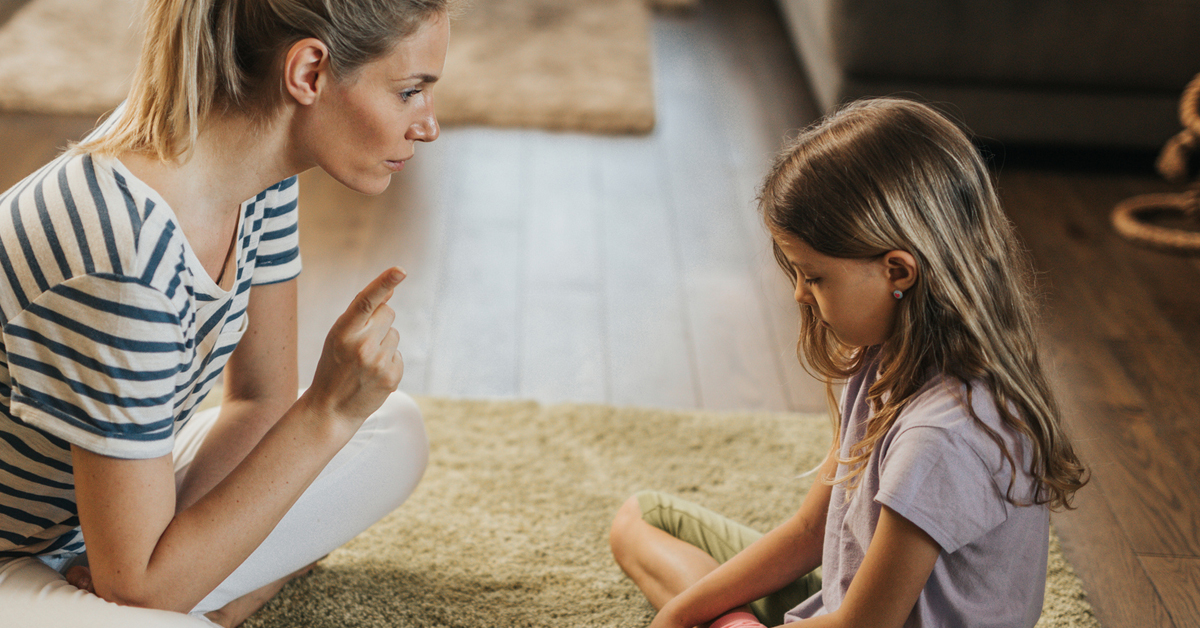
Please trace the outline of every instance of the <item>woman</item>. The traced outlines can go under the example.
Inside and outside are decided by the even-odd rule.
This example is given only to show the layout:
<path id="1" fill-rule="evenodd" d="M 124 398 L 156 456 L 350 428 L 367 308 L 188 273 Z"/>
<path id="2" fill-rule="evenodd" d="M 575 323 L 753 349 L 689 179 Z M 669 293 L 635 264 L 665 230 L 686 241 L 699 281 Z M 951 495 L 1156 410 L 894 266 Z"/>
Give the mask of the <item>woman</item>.
<path id="1" fill-rule="evenodd" d="M 420 414 L 412 400 L 395 390 L 404 371 L 387 303 L 404 272 L 389 268 L 362 291 L 330 331 L 311 386 L 297 400 L 296 277 L 300 268 L 296 229 L 296 174 L 316 165 L 356 192 L 380 193 L 420 143 L 438 138 L 431 91 L 442 70 L 449 32 L 446 0 L 149 0 L 143 53 L 126 103 L 84 142 L 0 196 L 0 322 L 4 323 L 0 376 L 0 603 L 8 626 L 179 626 L 239 624 L 292 577 L 399 505 L 419 482 L 428 456 Z M 220 410 L 193 411 L 223 371 L 225 395 Z"/>

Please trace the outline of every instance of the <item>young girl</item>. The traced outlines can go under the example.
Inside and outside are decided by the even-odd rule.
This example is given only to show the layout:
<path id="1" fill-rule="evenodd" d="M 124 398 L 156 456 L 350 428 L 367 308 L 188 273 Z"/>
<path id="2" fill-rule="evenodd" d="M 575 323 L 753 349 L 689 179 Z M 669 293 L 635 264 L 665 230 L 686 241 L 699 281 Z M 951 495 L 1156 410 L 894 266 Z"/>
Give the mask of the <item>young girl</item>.
<path id="1" fill-rule="evenodd" d="M 404 273 L 389 268 L 362 291 L 330 331 L 311 386 L 297 399 L 296 277 L 299 272 L 296 174 L 317 165 L 356 192 L 379 193 L 421 143 L 438 138 L 431 88 L 442 72 L 449 32 L 446 0 L 149 0 L 143 52 L 127 102 L 81 144 L 0 196 L 0 512 L 0 624 L 17 627 L 236 625 L 270 598 L 283 583 L 396 507 L 411 493 L 424 471 L 428 450 L 421 415 L 410 398 L 395 391 L 403 372 L 393 312 L 385 305 Z M 221 409 L 197 414 L 194 409 L 223 371 L 226 390 Z"/>
<path id="2" fill-rule="evenodd" d="M 1069 506 L 1073 493 L 1086 482 L 1085 472 L 1061 430 L 1059 413 L 1040 365 L 1030 289 L 1031 265 L 1001 209 L 987 169 L 971 142 L 956 126 L 923 104 L 891 99 L 853 103 L 802 134 L 779 158 L 764 182 L 760 204 L 778 262 L 793 281 L 801 315 L 800 347 L 809 365 L 827 381 L 846 380 L 833 445 L 798 513 L 765 536 L 677 498 L 647 491 L 631 498 L 618 513 L 610 535 L 616 560 L 659 610 L 652 627 L 755 626 L 795 622 L 802 626 L 1034 626 L 1041 612 L 1048 547 L 1048 510 Z"/>

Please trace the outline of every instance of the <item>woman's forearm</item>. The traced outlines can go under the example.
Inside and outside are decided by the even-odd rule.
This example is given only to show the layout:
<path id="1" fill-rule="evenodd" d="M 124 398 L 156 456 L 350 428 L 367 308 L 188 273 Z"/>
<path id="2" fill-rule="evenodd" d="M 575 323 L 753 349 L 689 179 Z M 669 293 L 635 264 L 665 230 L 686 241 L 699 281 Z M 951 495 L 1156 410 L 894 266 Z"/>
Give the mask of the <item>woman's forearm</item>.
<path id="1" fill-rule="evenodd" d="M 242 563 L 258 546 L 332 458 L 354 434 L 358 421 L 320 416 L 302 400 L 290 409 L 224 479 L 190 506 L 176 514 L 151 506 L 158 491 L 173 489 L 170 476 L 137 484 L 147 477 L 128 461 L 81 456 L 79 473 L 80 515 L 88 540 L 93 585 L 97 594 L 116 603 L 184 612 L 189 611 Z"/>
<path id="2" fill-rule="evenodd" d="M 176 497 L 176 513 L 186 509 L 207 493 L 231 472 L 261 440 L 296 400 L 294 396 L 263 400 L 240 400 L 226 398 L 222 404 L 219 416 L 193 457 Z"/>
<path id="3" fill-rule="evenodd" d="M 77 510 L 87 542 L 95 593 L 113 602 L 188 612 L 242 563 L 263 541 L 324 467 L 399 385 L 404 365 L 397 350 L 398 332 L 390 327 L 395 315 L 385 304 L 404 275 L 396 268 L 385 271 L 363 290 L 330 330 L 311 386 L 234 468 L 209 491 L 189 490 L 202 495 L 181 511 L 176 508 L 177 497 L 171 455 L 148 460 L 121 460 L 94 454 L 74 445 Z"/>
<path id="4" fill-rule="evenodd" d="M 189 610 L 222 581 L 256 549 L 333 457 L 352 437 L 360 421 L 334 420 L 315 415 L 302 400 L 284 415 L 236 467 L 210 491 L 192 505 L 178 514 L 163 533 L 147 566 L 147 578 L 162 583 L 176 583 L 185 578 L 194 578 L 193 591 L 181 610 Z M 164 594 L 176 595 L 173 585 Z"/>

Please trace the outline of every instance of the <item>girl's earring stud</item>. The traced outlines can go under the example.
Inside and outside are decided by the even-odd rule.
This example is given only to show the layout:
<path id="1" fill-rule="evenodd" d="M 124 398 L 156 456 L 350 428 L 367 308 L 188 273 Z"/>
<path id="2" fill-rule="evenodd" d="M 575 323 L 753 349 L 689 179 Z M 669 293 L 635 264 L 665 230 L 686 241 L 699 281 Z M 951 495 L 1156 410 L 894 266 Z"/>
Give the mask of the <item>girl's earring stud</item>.
<path id="1" fill-rule="evenodd" d="M 903 293 L 901 290 L 897 289 L 892 292 L 892 296 L 896 299 L 900 299 L 903 297 Z"/>

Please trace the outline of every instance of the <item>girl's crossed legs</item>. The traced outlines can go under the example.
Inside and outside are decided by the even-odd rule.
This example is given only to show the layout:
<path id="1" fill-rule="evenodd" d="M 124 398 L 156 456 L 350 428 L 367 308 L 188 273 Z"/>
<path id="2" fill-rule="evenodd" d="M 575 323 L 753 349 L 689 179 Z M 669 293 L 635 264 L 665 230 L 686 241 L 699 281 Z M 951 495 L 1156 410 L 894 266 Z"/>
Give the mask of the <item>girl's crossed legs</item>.
<path id="1" fill-rule="evenodd" d="M 48 628 L 110 627 L 135 628 L 212 627 L 204 614 L 220 610 L 248 595 L 271 590 L 271 585 L 285 580 L 345 543 L 406 501 L 422 477 L 428 460 L 428 442 L 419 409 L 410 397 L 397 391 L 365 422 L 353 438 L 331 461 L 254 553 L 188 615 L 116 605 L 68 584 L 64 576 L 68 564 L 50 566 L 35 557 L 0 560 L 0 602 L 6 626 Z M 195 415 L 175 439 L 176 484 L 182 481 L 195 454 L 217 417 L 217 407 Z"/>
<path id="2" fill-rule="evenodd" d="M 762 534 L 692 502 L 665 493 L 643 491 L 630 498 L 619 511 L 614 521 L 610 538 L 614 555 L 622 568 L 644 593 L 655 608 L 659 609 L 674 597 L 760 538 Z M 771 595 L 752 602 L 749 607 L 759 620 L 769 626 L 782 625 L 784 614 L 821 589 L 819 572 L 814 571 Z"/>

